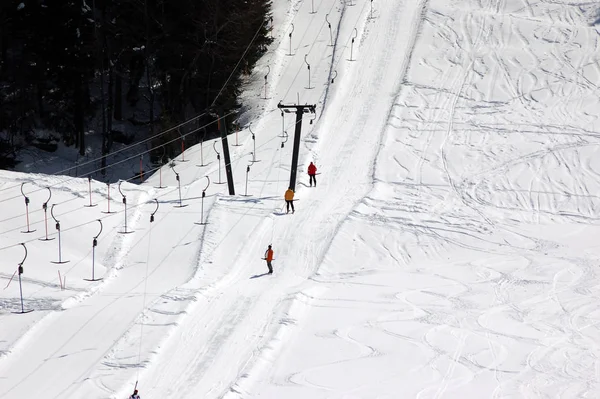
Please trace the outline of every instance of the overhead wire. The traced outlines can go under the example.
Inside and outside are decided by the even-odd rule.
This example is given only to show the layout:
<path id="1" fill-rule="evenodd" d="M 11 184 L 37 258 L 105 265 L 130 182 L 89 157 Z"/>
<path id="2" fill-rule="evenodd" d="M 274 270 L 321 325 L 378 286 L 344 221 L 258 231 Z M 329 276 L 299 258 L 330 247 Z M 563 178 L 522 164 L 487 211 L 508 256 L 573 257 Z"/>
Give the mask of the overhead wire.
<path id="1" fill-rule="evenodd" d="M 363 14 L 368 3 L 369 2 L 365 2 L 362 8 L 360 13 L 358 13 L 358 17 L 354 25 L 353 26 L 352 31 L 356 28 L 361 19 L 361 17 Z M 334 63 L 333 70 L 337 66 L 342 59 L 343 58 L 343 54 L 342 53 L 335 64 Z M 345 43 L 343 47 L 343 48 L 347 48 L 348 47 L 348 43 L 352 41 L 352 36 L 350 36 Z"/>
<path id="2" fill-rule="evenodd" d="M 80 228 L 98 221 L 95 219 L 67 228 L 62 228 L 61 231 L 64 232 Z M 234 159 L 228 164 L 226 166 L 230 165 L 242 159 L 248 155 L 247 153 L 241 153 L 238 157 Z M 125 210 L 120 210 L 102 217 L 101 220 L 123 213 Z M 69 210 L 56 216 L 61 216 L 65 214 L 72 214 L 75 212 L 86 209 L 84 207 L 74 210 Z M 162 194 L 153 198 L 162 198 L 167 195 L 177 191 L 177 187 L 173 189 Z M 7 233 L 22 229 L 24 226 L 20 226 L 6 231 L 0 232 L 0 236 Z M 9 245 L 4 247 L 0 247 L 0 251 L 5 250 L 20 245 L 20 243 Z M 275 136 L 262 144 L 257 148 L 260 148 L 268 144 L 279 137 Z M 127 208 L 130 210 L 147 204 L 150 202 L 145 202 Z M 60 205 L 74 200 L 79 198 L 72 198 L 56 204 L 54 205 Z M 210 176 L 219 171 L 215 169 L 213 171 L 206 173 L 203 177 Z M 37 237 L 22 242 L 25 243 L 33 242 L 40 239 Z M 288 125 L 288 129 L 293 126 L 295 126 L 298 122 L 294 121 Z M 33 226 L 44 222 L 41 220 L 30 224 Z M 137 178 L 135 176 L 126 180 L 122 180 L 123 183 Z M 280 167 L 282 163 L 281 161 L 282 153 L 280 153 Z M 158 169 L 164 166 L 164 165 L 154 169 Z M 278 109 L 274 109 L 271 113 Z M 277 180 L 279 182 L 279 175 Z"/>
<path id="3" fill-rule="evenodd" d="M 61 228 L 61 231 L 64 232 L 80 228 L 88 224 L 95 223 L 98 219 L 94 219 L 68 228 Z M 125 210 L 120 210 L 113 213 L 101 217 L 101 220 L 123 213 Z M 164 193 L 154 198 L 162 198 L 167 195 L 177 191 L 178 190 L 174 186 L 173 190 Z M 243 153 L 226 165 L 230 165 L 249 154 Z M 144 205 L 151 202 L 145 202 L 128 207 L 128 211 Z M 20 245 L 20 243 L 9 245 L 8 246 L 0 247 L 0 251 L 8 249 Z M 260 148 L 268 144 L 277 138 L 277 135 L 262 144 L 256 148 Z M 33 238 L 22 242 L 25 243 L 33 242 L 39 240 L 40 237 Z M 216 169 L 207 173 L 203 177 L 212 175 L 218 172 Z M 14 231 L 22 228 L 24 226 L 20 226 L 18 227 L 9 231 Z M 43 223 L 43 220 L 31 224 L 34 225 L 39 223 Z M 59 215 L 68 214 L 66 213 L 72 214 L 73 211 L 68 212 Z M 7 233 L 6 232 L 0 232 L 0 235 Z M 58 205 L 64 203 L 64 202 L 55 204 Z M 135 180 L 136 177 L 130 178 Z M 72 201 L 72 199 L 64 201 Z M 83 206 L 81 209 L 85 209 Z"/>
<path id="4" fill-rule="evenodd" d="M 352 28 L 352 32 L 356 28 L 361 19 L 361 17 L 364 13 L 367 3 L 365 3 L 362 8 L 360 12 L 358 13 L 358 17 Z M 340 61 L 344 58 L 343 56 L 343 52 L 340 52 L 340 55 L 334 63 L 334 58 L 332 58 L 332 63 L 331 70 L 335 70 Z M 302 70 L 304 66 L 301 66 L 298 70 L 293 82 L 290 85 L 284 97 L 287 97 L 291 88 L 291 87 L 295 80 Z M 351 35 L 342 47 L 342 49 L 348 48 L 348 44 L 352 39 Z M 327 92 L 326 91 L 322 93 L 317 102 L 321 102 L 322 99 L 326 96 Z M 316 41 L 316 39 L 311 46 L 311 51 Z M 322 24 L 321 31 L 324 26 L 324 24 Z M 335 50 L 333 56 L 335 58 Z M 334 45 L 336 48 L 337 46 L 335 43 Z"/>
<path id="5" fill-rule="evenodd" d="M 50 174 L 49 176 L 60 175 L 75 169 L 100 161 L 106 157 L 110 157 L 157 138 L 198 119 L 207 113 L 203 113 L 188 120 L 145 139 L 135 143 L 128 145 L 108 154 L 100 156 L 91 160 L 76 165 Z M 104 167 L 81 174 L 82 175 L 71 177 L 74 178 L 90 175 L 102 170 L 111 168 L 115 164 L 111 164 Z M 0 192 L 19 187 L 18 185 L 14 186 L 2 188 L 1 187 Z"/>
<path id="6" fill-rule="evenodd" d="M 249 153 L 241 153 L 228 164 L 225 164 L 226 167 L 244 158 Z M 4 234 L 19 230 L 23 228 L 23 226 L 19 226 L 12 229 L 3 231 L 0 232 L 0 236 Z M 55 204 L 56 205 L 60 205 L 79 199 L 75 197 Z M 0 223 L 20 217 L 24 217 L 25 213 L 15 216 L 0 221 Z M 130 178 L 121 180 L 118 182 L 128 182 L 139 178 L 137 175 Z M 72 210 L 56 215 L 61 216 L 68 213 L 71 214 L 74 212 L 85 209 L 83 207 L 74 211 Z M 259 149 L 277 138 L 276 136 L 258 146 Z M 32 214 L 42 212 L 44 208 L 40 208 L 28 213 Z M 151 173 L 167 165 L 162 165 L 146 172 Z M 44 219 L 29 224 L 32 226 L 43 223 Z M 211 175 L 219 171 L 216 169 L 211 172 L 209 172 L 202 177 Z M 279 110 L 275 108 L 264 115 L 268 115 Z M 288 125 L 288 129 L 298 123 L 294 121 Z M 58 182 L 51 186 L 54 186 L 62 183 Z M 70 229 L 64 229 L 63 227 L 62 231 L 67 231 Z M 36 241 L 34 240 L 25 241 L 27 242 Z M 79 227 L 85 225 L 85 224 L 76 226 Z M 20 198 L 18 196 L 11 199 Z M 96 220 L 88 222 L 92 223 Z M 218 138 L 214 140 L 219 140 Z M 44 186 L 45 188 L 49 186 Z"/>
<path id="7" fill-rule="evenodd" d="M 235 113 L 235 111 L 230 111 L 230 112 L 204 125 L 178 137 L 144 151 L 136 154 L 114 163 L 104 168 L 101 167 L 85 174 L 90 175 L 103 169 L 116 166 L 133 159 L 135 159 L 142 155 L 149 153 L 162 146 L 180 140 L 181 137 L 185 137 L 192 134 L 213 124 L 216 123 L 222 119 Z M 44 190 L 48 187 L 54 187 L 82 177 L 74 176 L 73 177 L 69 177 L 48 186 L 41 187 L 28 193 L 29 194 Z M 16 196 L 0 199 L 0 203 L 6 202 L 6 201 L 21 197 L 23 195 L 16 195 Z M 13 186 L 12 188 L 20 187 L 18 186 Z"/>
<path id="8" fill-rule="evenodd" d="M 15 219 L 26 216 L 26 212 L 3 219 L 0 219 L 0 223 L 6 222 Z M 106 185 L 111 184 L 115 184 L 119 182 L 129 182 L 140 177 L 136 175 L 126 179 L 122 179 L 114 183 L 101 183 Z M 167 164 L 163 164 L 152 169 L 145 171 L 145 173 L 150 174 L 162 168 Z M 41 208 L 37 208 L 34 210 L 28 211 L 29 215 L 33 215 L 43 211 L 43 207 Z M 72 198 L 56 204 L 62 204 L 76 200 L 81 198 L 74 197 Z M 45 186 L 42 188 L 49 188 L 63 183 L 59 182 L 49 186 Z M 6 201 L 18 198 L 20 197 L 13 197 L 6 199 Z M 31 182 L 31 184 L 40 185 L 34 182 Z M 40 222 L 36 222 L 31 224 L 33 225 Z M 97 192 L 99 190 L 93 190 Z"/>
<path id="9" fill-rule="evenodd" d="M 266 22 L 265 18 L 262 23 L 258 29 L 257 30 L 254 36 L 249 44 L 246 48 L 243 54 L 234 68 L 223 86 L 211 104 L 209 108 L 213 107 L 225 88 L 228 83 L 235 73 L 235 72 L 241 63 L 250 48 L 252 44 L 256 39 L 262 28 Z"/>
<path id="10" fill-rule="evenodd" d="M 62 213 L 56 213 L 56 216 L 60 217 L 61 216 L 67 214 L 71 215 L 76 212 L 78 212 L 85 209 L 85 207 L 81 207 L 74 210 L 69 210 Z M 60 202 L 54 203 L 51 205 L 59 206 L 81 198 L 76 197 L 71 198 Z M 0 236 L 15 231 L 19 230 L 23 228 L 23 226 L 19 226 L 9 230 L 0 231 Z M 44 223 L 44 220 L 40 220 L 36 222 L 30 222 L 30 226 L 34 226 L 38 224 Z M 139 177 L 135 176 L 128 179 L 122 180 L 119 182 L 128 182 L 136 179 Z M 42 212 L 44 208 L 41 208 L 34 211 L 30 212 L 30 215 L 35 213 Z M 16 218 L 11 216 L 11 218 L 0 221 L 1 222 L 7 221 Z M 153 171 L 160 169 L 160 167 L 158 167 L 153 170 L 147 171 L 150 173 Z M 20 217 L 24 216 L 26 214 L 21 214 Z M 65 229 L 61 230 L 65 232 Z"/>
<path id="11" fill-rule="evenodd" d="M 152 223 L 149 228 L 148 237 L 148 243 L 145 272 L 144 285 L 141 316 L 140 317 L 140 336 L 138 354 L 138 360 L 137 364 L 140 365 L 143 339 L 144 323 L 145 308 L 147 292 L 148 273 L 150 258 L 151 239 L 152 227 Z M 136 385 L 139 380 L 140 367 L 137 368 Z"/>
<path id="12" fill-rule="evenodd" d="M 287 90 L 283 98 L 285 99 L 288 95 L 292 87 L 300 73 L 304 69 L 304 65 L 302 63 L 292 81 L 289 85 Z M 322 30 L 326 23 L 326 21 L 324 21 L 321 26 L 315 37 L 307 54 L 309 54 L 318 40 Z M 310 23 L 302 36 L 304 37 L 310 29 Z M 337 4 L 334 2 L 329 10 L 330 13 Z M 317 14 L 315 12 L 311 18 L 311 23 L 315 18 Z M 296 48 L 296 54 L 300 46 L 299 44 Z"/>

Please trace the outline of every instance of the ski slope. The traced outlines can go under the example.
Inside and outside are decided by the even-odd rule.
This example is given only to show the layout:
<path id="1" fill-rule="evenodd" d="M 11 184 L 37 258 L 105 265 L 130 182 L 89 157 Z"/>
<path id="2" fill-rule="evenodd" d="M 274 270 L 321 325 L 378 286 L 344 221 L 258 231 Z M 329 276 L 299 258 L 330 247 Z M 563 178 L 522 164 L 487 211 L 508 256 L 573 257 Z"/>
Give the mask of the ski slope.
<path id="1" fill-rule="evenodd" d="M 126 398 L 137 384 L 142 398 L 372 398 L 593 397 L 600 388 L 598 235 L 600 215 L 600 158 L 599 49 L 600 5 L 584 1 L 480 0 L 344 0 L 274 1 L 274 44 L 257 66 L 243 96 L 245 129 L 229 137 L 237 196 L 228 196 L 223 166 L 217 162 L 212 142 L 191 148 L 173 163 L 181 184 L 181 205 L 176 175 L 168 166 L 141 185 L 121 184 L 127 199 L 127 233 L 121 193 L 111 184 L 111 214 L 107 214 L 107 185 L 92 180 L 91 208 L 87 179 L 2 172 L 0 176 L 0 283 L 0 398 Z M 317 114 L 304 114 L 295 214 L 284 214 L 283 193 L 288 186 L 295 117 L 276 108 L 281 103 L 317 104 Z M 58 258 L 58 235 L 48 211 L 50 241 L 45 241 L 44 203 L 50 186 L 61 231 L 61 258 L 69 263 L 53 264 Z M 24 254 L 21 241 L 28 247 L 22 283 L 25 308 L 35 311 L 22 315 L 15 271 Z M 317 188 L 307 187 L 306 167 L 313 160 L 319 169 Z M 262 257 L 269 243 L 275 251 L 274 274 L 269 276 Z M 98 233 L 101 219 L 103 226 L 95 252 L 94 273 L 103 279 L 91 283 L 93 237 Z M 20 233 L 27 228 L 21 183 L 29 203 L 30 234 Z M 269 71 L 266 99 L 262 77 Z M 243 196 L 248 165 L 248 195 Z"/>

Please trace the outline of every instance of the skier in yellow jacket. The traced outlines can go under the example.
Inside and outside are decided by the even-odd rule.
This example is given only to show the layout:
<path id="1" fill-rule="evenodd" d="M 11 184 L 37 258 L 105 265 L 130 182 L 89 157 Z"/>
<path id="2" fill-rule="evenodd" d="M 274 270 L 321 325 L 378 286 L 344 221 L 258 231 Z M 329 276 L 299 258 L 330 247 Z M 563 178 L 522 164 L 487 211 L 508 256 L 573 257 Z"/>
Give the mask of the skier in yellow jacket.
<path id="1" fill-rule="evenodd" d="M 284 196 L 286 203 L 287 208 L 287 212 L 285 213 L 289 213 L 290 207 L 291 205 L 292 213 L 294 213 L 295 212 L 293 203 L 294 197 L 294 191 L 289 187 Z"/>

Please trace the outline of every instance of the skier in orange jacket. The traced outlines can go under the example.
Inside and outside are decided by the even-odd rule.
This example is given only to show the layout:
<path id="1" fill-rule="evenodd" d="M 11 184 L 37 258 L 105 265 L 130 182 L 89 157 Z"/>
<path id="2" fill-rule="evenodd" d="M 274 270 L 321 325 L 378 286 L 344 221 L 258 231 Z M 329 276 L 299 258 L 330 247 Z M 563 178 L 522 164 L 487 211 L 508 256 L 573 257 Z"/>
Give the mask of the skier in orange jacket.
<path id="1" fill-rule="evenodd" d="M 271 274 L 273 273 L 272 265 L 273 255 L 274 251 L 273 253 L 272 246 L 268 244 L 268 248 L 266 252 L 265 253 L 265 258 L 269 271 L 268 273 Z"/>
<path id="2" fill-rule="evenodd" d="M 287 208 L 287 212 L 285 213 L 289 213 L 290 205 L 293 213 L 295 212 L 293 203 L 294 195 L 294 191 L 293 191 L 290 186 L 286 191 L 284 197 L 286 202 Z"/>
<path id="3" fill-rule="evenodd" d="M 311 188 L 312 186 L 314 181 L 315 188 L 316 186 L 316 176 L 317 168 L 312 161 L 308 167 L 308 173 L 310 181 L 309 180 L 310 186 Z"/>

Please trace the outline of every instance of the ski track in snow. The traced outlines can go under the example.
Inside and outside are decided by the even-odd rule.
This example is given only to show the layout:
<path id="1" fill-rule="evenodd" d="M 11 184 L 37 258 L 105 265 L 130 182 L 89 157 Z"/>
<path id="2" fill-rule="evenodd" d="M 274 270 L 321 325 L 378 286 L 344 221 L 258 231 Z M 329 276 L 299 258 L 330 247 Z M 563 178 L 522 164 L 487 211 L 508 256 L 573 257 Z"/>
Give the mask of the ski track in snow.
<path id="1" fill-rule="evenodd" d="M 176 208 L 179 198 L 174 174 L 165 166 L 162 177 L 168 189 L 157 189 L 157 175 L 141 186 L 126 185 L 130 235 L 117 234 L 123 227 L 123 213 L 106 218 L 96 254 L 96 273 L 105 280 L 87 284 L 91 267 L 91 238 L 98 232 L 95 224 L 68 231 L 70 226 L 105 216 L 106 190 L 94 183 L 92 193 L 96 208 L 81 207 L 88 199 L 87 180 L 3 172 L 1 189 L 9 210 L 0 221 L 0 248 L 20 242 L 25 215 L 19 187 L 23 182 L 31 198 L 29 214 L 35 233 L 26 238 L 43 238 L 45 225 L 41 205 L 51 184 L 57 215 L 63 226 L 63 257 L 72 263 L 55 266 L 56 242 L 31 241 L 23 279 L 25 307 L 37 310 L 22 316 L 14 282 L 0 294 L 0 398 L 122 398 L 129 394 L 137 380 L 143 398 L 309 398 L 588 397 L 598 391 L 600 321 L 597 236 L 600 205 L 599 120 L 600 64 L 598 59 L 600 6 L 587 2 L 511 0 L 459 0 L 378 1 L 372 18 L 368 1 L 320 0 L 313 15 L 310 1 L 275 2 L 275 44 L 258 64 L 245 92 L 243 120 L 253 121 L 258 162 L 251 163 L 253 146 L 247 127 L 237 133 L 242 144 L 231 149 L 238 194 L 250 163 L 248 197 L 226 195 L 226 186 L 216 184 L 219 168 L 210 142 L 187 151 L 188 162 L 174 161 L 181 178 L 185 208 Z M 318 104 L 314 125 L 304 118 L 295 215 L 284 215 L 282 197 L 287 185 L 294 124 L 289 114 L 281 125 L 277 102 L 294 103 L 299 95 L 301 103 Z M 0 281 L 9 282 L 22 255 L 22 248 L 6 249 L 6 264 L 0 271 Z M 320 170 L 318 189 L 303 187 L 307 162 L 316 160 Z M 275 249 L 274 276 L 266 275 L 261 255 L 271 242 Z M 272 68 L 268 99 L 261 97 L 266 64 Z M 211 178 L 202 216 L 199 205 L 206 176 Z M 161 202 L 154 224 L 147 221 L 155 197 Z M 334 29 L 332 48 L 324 17 L 327 12 Z M 120 196 L 114 187 L 112 207 L 122 212 Z M 67 288 L 61 291 L 57 270 L 67 275 Z M 307 89 L 306 56 L 311 65 L 311 89 Z M 355 27 L 357 39 L 352 48 L 354 61 L 347 61 Z M 281 130 L 288 131 L 290 140 L 281 148 Z M 288 36 L 293 22 L 294 32 L 291 57 Z M 199 168 L 200 150 L 207 166 Z M 51 217 L 48 232 L 56 239 Z M 202 217 L 208 225 L 191 224 Z"/>

